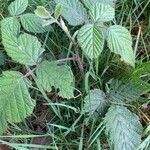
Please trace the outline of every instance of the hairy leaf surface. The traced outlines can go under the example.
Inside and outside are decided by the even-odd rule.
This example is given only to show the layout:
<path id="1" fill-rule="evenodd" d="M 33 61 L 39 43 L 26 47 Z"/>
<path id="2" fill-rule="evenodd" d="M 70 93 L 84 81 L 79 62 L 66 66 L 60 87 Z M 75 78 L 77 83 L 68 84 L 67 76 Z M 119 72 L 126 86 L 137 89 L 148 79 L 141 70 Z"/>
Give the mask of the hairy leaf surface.
<path id="1" fill-rule="evenodd" d="M 10 4 L 8 8 L 9 12 L 12 16 L 16 16 L 22 14 L 26 9 L 28 5 L 28 0 L 16 0 Z"/>
<path id="2" fill-rule="evenodd" d="M 90 15 L 93 21 L 96 22 L 104 22 L 111 21 L 115 16 L 115 9 L 108 4 L 100 3 L 95 3 L 94 7 L 91 9 L 90 10 Z"/>
<path id="3" fill-rule="evenodd" d="M 2 133 L 7 127 L 7 122 L 12 123 L 17 123 L 22 121 L 27 117 L 32 114 L 35 104 L 35 103 L 30 96 L 28 89 L 31 85 L 31 84 L 28 79 L 25 78 L 20 72 L 12 71 L 5 71 L 1 77 L 0 75 L 0 121 L 0 133 Z"/>
<path id="4" fill-rule="evenodd" d="M 141 142 L 142 128 L 142 126 L 140 122 L 139 123 L 139 118 L 134 114 L 131 112 L 126 108 L 122 106 L 111 106 L 111 107 L 106 115 L 105 119 L 106 127 L 106 134 L 109 138 L 110 142 L 112 146 L 112 149 L 117 150 L 137 150 Z"/>
<path id="5" fill-rule="evenodd" d="M 45 91 L 50 92 L 52 91 L 52 87 L 53 87 L 57 90 L 59 90 L 58 95 L 65 98 L 73 98 L 74 96 L 73 91 L 74 93 L 73 80 L 73 75 L 71 69 L 67 66 L 58 66 L 55 62 L 51 62 L 46 61 L 42 62 L 37 70 L 37 77 L 38 81 L 42 86 Z"/>
<path id="6" fill-rule="evenodd" d="M 115 25 L 111 26 L 108 30 L 108 45 L 111 51 L 115 53 L 120 55 L 122 60 L 131 65 L 131 66 L 135 66 L 135 58 L 132 47 L 132 38 L 128 30 L 125 28 L 119 25 Z"/>
<path id="7" fill-rule="evenodd" d="M 20 17 L 22 25 L 25 30 L 29 32 L 38 33 L 44 33 L 44 32 L 52 30 L 51 26 L 49 26 L 45 27 L 44 24 L 44 19 L 43 19 L 38 16 L 34 14 L 27 14 L 23 15 Z"/>
<path id="8" fill-rule="evenodd" d="M 103 49 L 104 44 L 104 40 L 103 35 L 99 28 L 91 24 L 86 24 L 88 25 L 84 25 L 79 31 L 78 40 L 79 44 L 84 52 L 89 58 L 94 59 L 92 58 L 97 58 L 101 53 Z"/>
<path id="9" fill-rule="evenodd" d="M 75 26 L 83 24 L 87 18 L 86 10 L 85 9 L 79 0 L 55 0 L 56 3 L 60 3 L 63 6 L 62 15 L 68 22 L 70 25 Z"/>
<path id="10" fill-rule="evenodd" d="M 101 115 L 102 114 L 103 114 L 107 107 L 107 99 L 105 93 L 99 89 L 93 89 L 95 90 L 91 90 L 88 95 L 84 98 L 84 109 L 83 107 L 84 112 L 88 112 L 90 116 L 91 115 L 95 114 L 97 113 Z"/>

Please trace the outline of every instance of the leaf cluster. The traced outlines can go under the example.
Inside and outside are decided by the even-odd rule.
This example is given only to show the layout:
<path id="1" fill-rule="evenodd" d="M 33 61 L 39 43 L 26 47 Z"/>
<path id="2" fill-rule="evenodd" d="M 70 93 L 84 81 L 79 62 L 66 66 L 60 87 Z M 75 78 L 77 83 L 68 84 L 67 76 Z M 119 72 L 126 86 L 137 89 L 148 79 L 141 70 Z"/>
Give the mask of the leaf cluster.
<path id="1" fill-rule="evenodd" d="M 27 12 L 28 0 L 14 0 L 8 7 L 10 17 L 4 18 L 1 22 L 2 43 L 7 54 L 11 58 L 13 62 L 26 68 L 27 72 L 25 75 L 19 70 L 15 71 L 11 70 L 4 71 L 0 77 L 0 134 L 2 134 L 8 129 L 8 124 L 19 123 L 31 115 L 36 107 L 36 99 L 33 99 L 31 94 L 30 89 L 36 89 L 47 102 L 51 104 L 51 108 L 57 116 L 61 119 L 58 109 L 54 105 L 48 96 L 48 93 L 54 92 L 60 99 L 67 100 L 75 100 L 79 97 L 83 97 L 83 107 L 80 111 L 81 116 L 83 115 L 89 119 L 94 120 L 96 117 L 102 119 L 106 137 L 108 138 L 108 142 L 112 149 L 117 150 L 133 150 L 142 149 L 141 141 L 143 132 L 143 128 L 139 118 L 129 106 L 133 106 L 132 103 L 137 101 L 142 95 L 147 94 L 150 90 L 150 85 L 147 79 L 150 73 L 150 63 L 145 63 L 136 67 L 135 53 L 132 47 L 133 43 L 131 34 L 126 28 L 116 23 L 115 16 L 115 2 L 111 0 L 55 0 L 54 3 L 54 7 L 50 10 L 42 6 L 37 6 L 36 10 L 32 13 Z M 65 59 L 58 60 L 48 59 L 44 56 L 46 49 L 44 45 L 40 40 L 38 35 L 44 35 L 44 33 L 56 32 L 53 29 L 53 25 L 59 27 L 66 35 L 70 41 L 69 52 Z M 117 78 L 112 77 L 109 81 L 102 83 L 105 86 L 99 86 L 99 82 L 104 74 L 99 75 L 98 65 L 97 63 L 100 57 L 102 57 L 108 47 L 110 53 L 112 53 L 130 68 L 129 75 L 121 76 Z M 76 87 L 77 81 L 75 74 L 72 70 L 77 66 L 81 76 L 84 76 L 85 86 L 84 94 Z M 89 76 L 96 81 L 96 85 L 90 87 L 88 85 L 90 82 Z M 71 60 L 79 65 L 71 65 L 71 63 L 64 63 Z M 88 73 L 84 65 L 85 61 L 90 69 Z M 74 28 L 75 32 L 71 36 L 70 26 Z M 75 50 L 75 54 L 70 59 L 70 53 L 73 53 Z M 98 66 L 96 69 L 92 68 L 94 64 Z M 82 93 L 78 96 L 75 96 L 77 92 Z M 69 109 L 73 109 L 70 105 Z"/>

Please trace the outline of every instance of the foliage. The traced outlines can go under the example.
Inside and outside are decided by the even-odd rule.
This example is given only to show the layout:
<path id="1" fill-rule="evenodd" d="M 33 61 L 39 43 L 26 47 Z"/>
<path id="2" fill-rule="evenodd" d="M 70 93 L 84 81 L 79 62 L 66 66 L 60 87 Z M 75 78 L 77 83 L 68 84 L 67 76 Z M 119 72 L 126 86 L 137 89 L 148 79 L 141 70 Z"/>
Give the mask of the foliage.
<path id="1" fill-rule="evenodd" d="M 78 37 L 79 44 L 80 44 L 82 48 L 85 53 L 86 54 L 87 54 L 89 58 L 94 59 L 92 58 L 97 58 L 100 54 L 102 51 L 104 43 L 102 32 L 100 31 L 98 27 L 97 27 L 92 24 L 89 24 L 85 25 L 80 29 Z"/>
<path id="2" fill-rule="evenodd" d="M 95 90 L 91 90 L 88 95 L 84 98 L 84 103 L 85 101 L 84 106 L 84 112 L 88 112 L 90 116 L 91 115 L 94 115 L 95 113 L 99 113 L 97 114 L 102 115 L 105 111 L 107 107 L 107 98 L 104 92 L 99 89 L 93 89 Z"/>
<path id="3" fill-rule="evenodd" d="M 119 80 L 115 80 L 116 79 L 112 80 L 112 81 L 110 85 L 110 97 L 112 101 L 117 102 L 124 102 L 128 101 L 129 102 L 137 100 L 140 96 L 141 95 L 143 95 L 149 91 L 150 87 L 150 85 L 145 82 L 143 82 L 143 81 L 139 79 L 135 80 L 123 80 L 125 81 Z"/>
<path id="4" fill-rule="evenodd" d="M 21 73 L 13 71 L 5 71 L 0 78 L 0 96 L 1 94 L 0 101 L 0 114 L 1 118 L 0 129 L 0 133 L 2 133 L 7 127 L 7 120 L 10 124 L 11 123 L 15 122 L 16 123 L 21 121 L 32 113 L 35 106 L 35 103 L 30 96 L 28 87 L 31 87 L 31 82 L 22 75 Z"/>
<path id="5" fill-rule="evenodd" d="M 110 141 L 112 145 L 113 149 L 118 150 L 136 150 L 140 144 L 141 141 L 142 127 L 137 116 L 136 115 L 132 113 L 124 107 L 122 106 L 111 106 L 105 118 L 106 126 L 106 133 L 109 137 Z"/>
<path id="6" fill-rule="evenodd" d="M 63 8 L 62 12 L 62 16 L 67 20 L 70 25 L 76 26 L 82 24 L 86 21 L 87 17 L 87 14 L 85 9 L 79 0 L 72 0 L 74 1 L 66 0 L 55 0 L 55 2 L 59 4 L 59 3 L 61 4 Z"/>
<path id="7" fill-rule="evenodd" d="M 108 33 L 108 44 L 111 51 L 117 54 L 120 54 L 122 60 L 126 62 L 127 62 L 133 66 L 134 66 L 135 61 L 135 57 L 133 53 L 132 46 L 132 40 L 131 36 L 128 31 L 124 28 L 118 25 L 113 25 L 115 26 L 111 26 L 108 30 L 109 30 Z"/>
<path id="8" fill-rule="evenodd" d="M 55 89 L 59 89 L 59 91 L 58 95 L 65 98 L 72 98 L 74 97 L 73 90 L 74 92 L 73 81 L 73 75 L 70 68 L 67 66 L 59 66 L 54 62 L 43 61 L 39 66 L 36 71 L 37 77 L 38 82 L 42 85 L 43 89 L 49 92 L 53 91 L 52 90 L 52 87 L 55 87 Z"/>
<path id="9" fill-rule="evenodd" d="M 141 53 L 142 61 L 137 58 L 139 37 L 142 31 L 138 31 L 136 40 L 132 34 L 133 30 L 130 24 L 127 29 L 128 20 L 125 25 L 118 23 L 119 17 L 115 9 L 115 2 L 119 8 L 119 2 L 108 0 L 52 0 L 49 4 L 46 0 L 42 2 L 38 0 L 31 1 L 25 0 L 14 0 L 7 6 L 9 14 L 5 15 L 1 21 L 1 26 L 2 48 L 4 52 L 0 53 L 0 65 L 3 71 L 0 77 L 0 138 L 5 136 L 5 132 L 9 130 L 11 134 L 17 130 L 18 135 L 12 135 L 16 138 L 36 138 L 48 136 L 51 142 L 36 146 L 34 143 L 26 144 L 11 143 L 0 139 L 0 143 L 4 144 L 16 149 L 44 148 L 45 149 L 77 149 L 81 150 L 86 149 L 100 149 L 105 145 L 109 145 L 109 149 L 120 150 L 141 150 L 149 147 L 149 126 L 146 130 L 145 139 L 142 142 L 143 130 L 142 118 L 146 123 L 150 120 L 141 109 L 141 105 L 138 101 L 141 99 L 146 101 L 146 106 L 149 106 L 150 79 L 150 71 L 149 54 L 146 50 L 147 57 Z M 29 133 L 39 134 L 41 130 L 47 135 L 25 135 L 21 136 L 22 132 L 28 134 Z M 36 125 L 31 121 L 34 117 L 39 120 Z M 125 21 L 122 16 L 121 22 Z M 144 6 L 148 6 L 147 1 Z M 108 142 L 103 142 L 106 138 Z M 43 6 L 37 5 L 42 3 Z M 7 55 L 5 59 L 5 51 Z M 23 128 L 27 129 L 23 132 Z"/>

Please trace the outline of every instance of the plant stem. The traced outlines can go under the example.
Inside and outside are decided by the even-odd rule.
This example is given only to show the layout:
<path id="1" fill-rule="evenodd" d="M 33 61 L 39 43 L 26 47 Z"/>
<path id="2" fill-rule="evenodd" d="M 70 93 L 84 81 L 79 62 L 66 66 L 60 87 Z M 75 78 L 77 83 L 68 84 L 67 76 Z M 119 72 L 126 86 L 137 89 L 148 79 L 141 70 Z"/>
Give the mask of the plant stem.
<path id="1" fill-rule="evenodd" d="M 79 52 L 79 47 L 75 40 L 73 39 L 70 33 L 63 20 L 62 19 L 61 17 L 61 23 L 57 21 L 56 22 L 60 27 L 66 34 L 71 41 L 73 45 L 73 47 L 74 47 L 76 51 L 77 59 L 76 59 L 78 63 L 80 69 L 82 73 L 84 73 L 84 69 L 83 64 L 80 57 Z"/>
<path id="2" fill-rule="evenodd" d="M 77 57 L 73 57 L 69 58 L 66 58 L 58 60 L 56 61 L 58 62 L 71 61 L 71 60 L 76 61 L 77 59 Z"/>

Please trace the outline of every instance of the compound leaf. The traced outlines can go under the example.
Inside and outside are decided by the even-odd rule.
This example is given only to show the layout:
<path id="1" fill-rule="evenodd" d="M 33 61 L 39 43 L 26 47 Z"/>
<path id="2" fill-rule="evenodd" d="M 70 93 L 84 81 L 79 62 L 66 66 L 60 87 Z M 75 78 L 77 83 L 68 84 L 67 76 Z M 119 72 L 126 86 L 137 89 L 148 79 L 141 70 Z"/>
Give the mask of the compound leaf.
<path id="1" fill-rule="evenodd" d="M 135 58 L 132 47 L 132 38 L 128 30 L 125 28 L 119 25 L 115 25 L 111 26 L 108 30 L 108 45 L 111 51 L 115 53 L 120 55 L 122 60 L 131 65 L 131 66 L 135 66 Z"/>
<path id="2" fill-rule="evenodd" d="M 22 25 L 25 30 L 29 32 L 38 33 L 44 33 L 44 32 L 52 30 L 52 27 L 50 26 L 45 27 L 44 24 L 44 22 L 45 20 L 34 14 L 29 14 L 31 13 L 23 15 L 20 17 Z"/>
<path id="3" fill-rule="evenodd" d="M 43 89 L 48 92 L 51 92 L 53 86 L 56 89 L 54 90 L 59 90 L 58 95 L 64 98 L 73 98 L 74 96 L 73 91 L 74 93 L 73 80 L 73 75 L 71 69 L 67 66 L 60 66 L 58 65 L 54 62 L 43 61 L 38 68 L 36 73 L 37 75 L 38 82 L 42 85 Z"/>
<path id="4" fill-rule="evenodd" d="M 2 132 L 6 130 L 7 126 L 7 122 L 10 123 L 17 123 L 22 121 L 27 117 L 32 114 L 33 110 L 35 106 L 35 103 L 30 96 L 28 89 L 31 85 L 30 81 L 26 78 L 19 72 L 15 71 L 7 71 L 3 72 L 2 76 L 0 76 L 0 109 L 0 134 L 2 134 Z"/>
<path id="5" fill-rule="evenodd" d="M 87 18 L 87 14 L 85 9 L 79 0 L 55 0 L 56 3 L 60 3 L 61 4 L 63 8 L 62 12 L 62 16 L 67 20 L 70 25 L 75 26 L 83 24 Z"/>
<path id="6" fill-rule="evenodd" d="M 26 9 L 28 5 L 28 0 L 16 0 L 10 4 L 8 8 L 9 12 L 12 16 L 16 16 L 22 14 Z"/>
<path id="7" fill-rule="evenodd" d="M 111 106 L 104 120 L 106 125 L 106 134 L 109 138 L 112 148 L 112 149 L 117 150 L 137 150 L 141 142 L 142 128 L 142 126 L 140 122 L 139 123 L 139 118 L 134 114 L 131 112 L 126 108 L 122 106 Z"/>
<path id="8" fill-rule="evenodd" d="M 96 114 L 96 113 L 100 114 L 100 115 L 104 113 L 107 107 L 107 99 L 105 93 L 99 89 L 95 89 L 88 92 L 90 93 L 84 98 L 84 106 L 83 110 L 84 112 L 88 112 L 90 116 L 91 115 Z"/>
<path id="9" fill-rule="evenodd" d="M 90 9 L 90 15 L 93 21 L 96 22 L 104 22 L 111 21 L 115 16 L 115 9 L 108 4 L 100 3 L 96 3 L 92 9 Z"/>
<path id="10" fill-rule="evenodd" d="M 84 25 L 79 31 L 78 40 L 79 44 L 86 55 L 91 59 L 97 58 L 101 53 L 103 49 L 104 44 L 104 40 L 103 35 L 99 28 L 91 24 L 86 24 L 88 25 Z"/>

